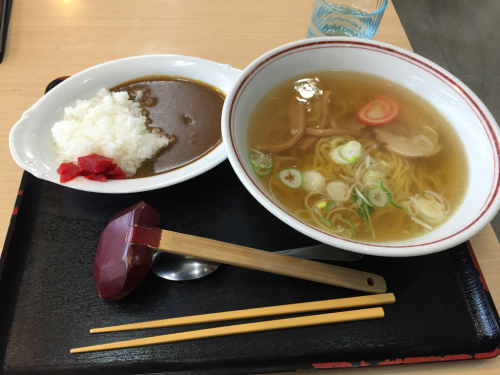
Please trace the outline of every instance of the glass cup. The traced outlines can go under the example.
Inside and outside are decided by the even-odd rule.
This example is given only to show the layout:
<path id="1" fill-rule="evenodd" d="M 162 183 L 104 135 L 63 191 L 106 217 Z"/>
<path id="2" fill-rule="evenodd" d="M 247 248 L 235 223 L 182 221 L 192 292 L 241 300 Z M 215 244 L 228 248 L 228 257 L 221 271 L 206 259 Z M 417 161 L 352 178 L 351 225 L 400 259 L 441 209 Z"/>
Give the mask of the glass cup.
<path id="1" fill-rule="evenodd" d="M 362 38 L 371 38 L 375 35 L 387 5 L 388 0 L 359 0 L 343 1 L 315 0 L 307 33 L 307 38 L 329 36 L 346 36 Z"/>

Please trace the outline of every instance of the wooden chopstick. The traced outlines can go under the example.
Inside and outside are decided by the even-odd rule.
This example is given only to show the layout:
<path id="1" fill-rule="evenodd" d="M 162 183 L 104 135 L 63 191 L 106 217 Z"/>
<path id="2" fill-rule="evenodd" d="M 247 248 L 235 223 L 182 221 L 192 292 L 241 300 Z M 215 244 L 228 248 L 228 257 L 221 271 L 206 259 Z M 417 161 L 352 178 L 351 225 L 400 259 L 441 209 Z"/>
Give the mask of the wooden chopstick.
<path id="1" fill-rule="evenodd" d="M 289 314 L 340 309 L 374 306 L 378 305 L 391 304 L 395 302 L 395 297 L 393 293 L 382 294 L 320 301 L 258 308 L 208 314 L 183 317 L 159 320 L 100 328 L 91 329 L 89 333 L 97 333 L 121 331 L 155 328 L 222 321 L 260 317 Z"/>
<path id="2" fill-rule="evenodd" d="M 380 307 L 365 309 L 333 313 L 301 317 L 235 325 L 170 334 L 152 337 L 124 341 L 72 349 L 71 348 L 70 353 L 78 353 L 94 351 L 117 349 L 151 345 L 205 338 L 238 334 L 263 331 L 327 324 L 363 320 L 380 318 L 384 317 L 384 310 Z"/>

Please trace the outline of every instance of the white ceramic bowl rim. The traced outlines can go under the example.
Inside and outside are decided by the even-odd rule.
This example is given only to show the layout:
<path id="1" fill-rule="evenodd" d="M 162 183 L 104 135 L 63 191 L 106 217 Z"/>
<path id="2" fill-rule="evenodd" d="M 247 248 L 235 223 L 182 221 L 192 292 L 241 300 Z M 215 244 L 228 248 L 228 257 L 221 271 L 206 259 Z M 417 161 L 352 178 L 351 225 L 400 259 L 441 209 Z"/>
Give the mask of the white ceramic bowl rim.
<path id="1" fill-rule="evenodd" d="M 499 134 L 495 120 L 477 96 L 458 79 L 432 62 L 418 55 L 400 48 L 385 43 L 362 39 L 329 37 L 304 40 L 290 43 L 275 49 L 263 55 L 247 67 L 226 99 L 227 110 L 223 112 L 223 137 L 230 162 L 240 179 L 250 192 L 268 209 L 275 215 L 296 229 L 321 241 L 325 242 L 326 236 L 331 238 L 330 244 L 349 250 L 369 254 L 387 256 L 410 256 L 427 254 L 447 249 L 466 241 L 477 233 L 491 221 L 500 207 L 500 199 L 498 195 L 500 184 L 499 166 L 500 162 Z M 483 204 L 479 214 L 468 224 L 450 235 L 433 241 L 409 245 L 397 245 L 360 242 L 336 236 L 328 233 L 297 219 L 291 214 L 271 200 L 253 180 L 246 170 L 243 162 L 236 151 L 236 142 L 234 136 L 235 118 L 235 110 L 242 95 L 246 88 L 255 76 L 262 70 L 285 56 L 311 49 L 333 48 L 337 47 L 363 49 L 392 56 L 405 61 L 424 70 L 440 80 L 453 89 L 470 107 L 474 112 L 488 137 L 490 143 L 495 175 L 488 195 Z M 395 252 L 398 248 L 405 248 L 404 254 Z M 226 119 L 228 122 L 227 127 L 224 123 Z"/>

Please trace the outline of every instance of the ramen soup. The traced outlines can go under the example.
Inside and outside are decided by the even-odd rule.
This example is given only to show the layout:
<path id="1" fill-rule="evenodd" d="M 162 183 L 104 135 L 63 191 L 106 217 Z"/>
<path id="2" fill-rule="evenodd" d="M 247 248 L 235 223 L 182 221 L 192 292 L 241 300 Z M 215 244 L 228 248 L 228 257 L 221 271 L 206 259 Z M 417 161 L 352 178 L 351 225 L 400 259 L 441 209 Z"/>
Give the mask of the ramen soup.
<path id="1" fill-rule="evenodd" d="M 279 203 L 291 214 L 310 225 L 336 236 L 370 242 L 402 241 L 426 234 L 446 222 L 458 208 L 465 194 L 468 183 L 468 165 L 464 148 L 457 133 L 432 105 L 409 90 L 391 81 L 365 74 L 341 71 L 321 71 L 287 80 L 271 90 L 261 99 L 250 118 L 247 137 L 248 154 L 253 170 L 274 200 Z"/>

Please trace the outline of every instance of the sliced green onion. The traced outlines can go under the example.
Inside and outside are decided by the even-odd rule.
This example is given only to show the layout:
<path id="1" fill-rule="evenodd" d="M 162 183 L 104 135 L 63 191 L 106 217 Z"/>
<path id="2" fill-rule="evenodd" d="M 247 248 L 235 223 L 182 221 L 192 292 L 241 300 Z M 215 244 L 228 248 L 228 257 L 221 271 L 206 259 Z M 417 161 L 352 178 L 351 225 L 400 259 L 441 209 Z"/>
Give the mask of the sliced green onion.
<path id="1" fill-rule="evenodd" d="M 345 160 L 350 163 L 354 162 L 361 156 L 362 152 L 362 148 L 360 143 L 356 141 L 351 141 L 346 144 L 342 146 L 341 147 L 339 151 L 340 156 Z"/>
<path id="2" fill-rule="evenodd" d="M 449 212 L 450 211 L 444 211 L 442 205 L 433 198 L 419 197 L 414 202 L 416 209 L 418 213 L 417 215 L 427 223 L 433 224 L 437 224 L 441 222 L 445 219 Z"/>
<path id="3" fill-rule="evenodd" d="M 249 160 L 252 165 L 259 168 L 268 170 L 272 169 L 273 163 L 272 157 L 269 155 L 259 152 L 252 152 L 249 156 Z"/>
<path id="4" fill-rule="evenodd" d="M 382 191 L 386 194 L 390 203 L 395 207 L 399 209 L 403 209 L 403 208 L 395 203 L 394 203 L 391 192 L 385 187 L 383 181 L 380 183 L 380 187 Z"/>
<path id="5" fill-rule="evenodd" d="M 343 158 L 340 154 L 340 149 L 344 146 L 339 146 L 330 152 L 330 157 L 335 163 L 343 165 L 351 164 L 351 163 Z"/>
<path id="6" fill-rule="evenodd" d="M 361 218 L 367 223 L 372 234 L 372 237 L 375 241 L 375 234 L 370 215 L 373 213 L 374 209 L 372 206 L 368 206 L 364 201 L 358 208 L 356 211 Z"/>
<path id="7" fill-rule="evenodd" d="M 304 189 L 310 192 L 319 192 L 323 191 L 325 183 L 325 177 L 319 172 L 311 170 L 307 171 L 303 171 L 303 185 Z"/>
<path id="8" fill-rule="evenodd" d="M 359 216 L 367 223 L 372 234 L 372 237 L 375 241 L 375 234 L 370 215 L 374 212 L 374 207 L 366 203 L 366 197 L 365 199 L 356 187 L 353 193 L 353 202 L 356 203 L 362 201 L 356 211 Z"/>
<path id="9" fill-rule="evenodd" d="M 330 201 L 326 206 L 326 211 L 329 212 L 330 212 L 330 211 L 336 204 L 336 202 L 334 201 Z"/>
<path id="10" fill-rule="evenodd" d="M 430 190 L 426 190 L 425 192 L 424 190 L 423 196 L 430 199 L 434 199 L 443 210 L 449 210 L 449 203 L 443 196 L 436 193 Z"/>
<path id="11" fill-rule="evenodd" d="M 361 218 L 366 221 L 366 219 L 367 221 L 372 213 L 373 213 L 374 209 L 372 206 L 365 205 L 367 204 L 363 202 L 358 208 L 356 211 Z"/>
<path id="12" fill-rule="evenodd" d="M 370 186 L 379 186 L 381 182 L 387 173 L 388 172 L 381 169 L 368 169 L 364 174 L 362 178 L 362 181 L 365 185 Z M 366 160 L 370 157 L 368 154 Z"/>
<path id="13" fill-rule="evenodd" d="M 404 202 L 403 205 L 403 209 L 408 215 L 413 216 L 414 214 L 411 210 L 410 206 L 411 202 Z"/>
<path id="14" fill-rule="evenodd" d="M 357 203 L 360 199 L 358 195 L 357 190 L 356 190 L 354 191 L 353 192 L 353 203 Z"/>
<path id="15" fill-rule="evenodd" d="M 333 181 L 328 184 L 326 190 L 329 197 L 334 200 L 340 202 L 344 202 L 348 201 L 350 197 L 349 193 L 350 193 L 349 188 L 347 184 L 341 181 Z"/>
<path id="16" fill-rule="evenodd" d="M 253 171 L 260 177 L 264 177 L 270 174 L 271 172 L 271 170 L 269 169 L 264 169 L 256 166 L 252 166 Z"/>
<path id="17" fill-rule="evenodd" d="M 353 224 L 348 217 L 347 219 L 346 217 L 346 220 L 349 224 L 354 235 L 354 238 L 357 239 L 357 236 L 354 225 Z"/>
<path id="18" fill-rule="evenodd" d="M 281 182 L 288 187 L 294 189 L 296 189 L 302 186 L 303 182 L 303 177 L 302 173 L 298 170 L 293 168 L 288 168 L 290 169 L 283 169 L 283 170 L 279 172 L 278 177 Z"/>
<path id="19" fill-rule="evenodd" d="M 325 225 L 331 228 L 333 226 L 332 222 L 323 216 L 321 215 L 320 217 Z"/>
<path id="20" fill-rule="evenodd" d="M 386 206 L 389 201 L 388 197 L 384 191 L 382 189 L 378 188 L 373 188 L 367 191 L 367 198 L 371 204 L 377 207 L 381 208 Z"/>
<path id="21" fill-rule="evenodd" d="M 358 199 L 360 199 L 364 201 L 368 206 L 372 206 L 372 205 L 360 191 L 355 187 L 354 189 L 357 194 Z"/>
<path id="22" fill-rule="evenodd" d="M 442 216 L 443 213 L 437 205 L 428 203 L 429 201 L 428 199 L 423 197 L 424 198 L 417 199 L 417 203 L 418 201 L 420 208 L 421 206 L 421 211 L 422 215 L 427 217 L 430 219 L 435 219 L 441 216 Z M 423 200 L 425 199 L 426 201 Z"/>
<path id="23" fill-rule="evenodd" d="M 443 197 L 433 191 L 427 190 L 429 191 L 424 191 L 423 196 L 415 195 L 414 197 L 410 197 L 409 201 L 403 203 L 403 209 L 411 218 L 411 220 L 429 230 L 433 230 L 433 225 L 438 225 L 446 218 L 450 211 L 448 201 Z"/>

